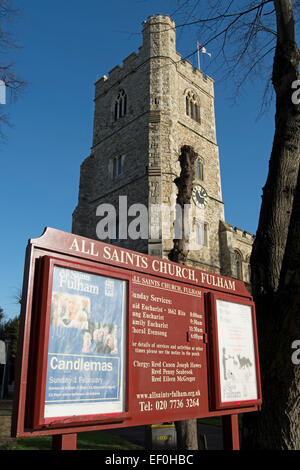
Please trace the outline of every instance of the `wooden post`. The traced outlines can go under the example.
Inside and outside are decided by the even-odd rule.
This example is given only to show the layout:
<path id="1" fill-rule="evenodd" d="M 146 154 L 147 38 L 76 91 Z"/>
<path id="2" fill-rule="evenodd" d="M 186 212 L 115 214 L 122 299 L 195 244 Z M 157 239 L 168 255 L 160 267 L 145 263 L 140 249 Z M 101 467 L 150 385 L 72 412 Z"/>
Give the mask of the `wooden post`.
<path id="1" fill-rule="evenodd" d="M 228 415 L 222 416 L 223 443 L 223 450 L 240 450 L 239 441 L 238 413 L 233 415 Z"/>
<path id="2" fill-rule="evenodd" d="M 53 451 L 64 450 L 76 450 L 77 444 L 77 434 L 75 433 L 73 434 L 58 434 L 53 436 L 52 439 L 52 449 Z"/>

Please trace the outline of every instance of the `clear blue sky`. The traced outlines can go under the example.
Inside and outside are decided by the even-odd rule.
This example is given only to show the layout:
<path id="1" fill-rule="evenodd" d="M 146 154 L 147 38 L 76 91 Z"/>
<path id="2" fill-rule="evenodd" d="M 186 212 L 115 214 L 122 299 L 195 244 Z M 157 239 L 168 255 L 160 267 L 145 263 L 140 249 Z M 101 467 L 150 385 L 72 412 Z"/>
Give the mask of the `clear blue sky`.
<path id="1" fill-rule="evenodd" d="M 22 10 L 17 22 L 12 27 L 21 49 L 14 53 L 14 61 L 19 75 L 28 82 L 27 90 L 16 103 L 5 105 L 10 114 L 10 120 L 13 127 L 5 129 L 7 142 L 0 145 L 1 173 L 0 191 L 1 209 L 0 305 L 5 311 L 8 319 L 20 313 L 14 297 L 22 287 L 25 250 L 28 239 L 40 236 L 45 226 L 71 231 L 71 215 L 77 203 L 80 165 L 85 157 L 89 155 L 92 139 L 94 82 L 110 70 L 141 45 L 141 23 L 151 14 L 169 14 L 176 10 L 176 3 L 172 0 L 130 0 L 126 2 L 119 0 L 104 1 L 100 0 L 15 0 L 15 4 Z M 223 197 L 226 221 L 254 233 L 257 227 L 263 185 L 266 179 L 268 162 L 272 144 L 274 114 L 272 106 L 270 113 L 257 122 L 263 83 L 260 78 L 257 83 L 248 88 L 235 106 L 229 105 L 233 92 L 230 82 L 226 84 L 220 81 L 215 82 L 217 132 L 220 155 Z M 196 49 L 196 32 L 186 29 L 177 36 L 177 50 L 184 56 Z M 205 56 L 202 63 L 204 71 L 209 58 Z"/>

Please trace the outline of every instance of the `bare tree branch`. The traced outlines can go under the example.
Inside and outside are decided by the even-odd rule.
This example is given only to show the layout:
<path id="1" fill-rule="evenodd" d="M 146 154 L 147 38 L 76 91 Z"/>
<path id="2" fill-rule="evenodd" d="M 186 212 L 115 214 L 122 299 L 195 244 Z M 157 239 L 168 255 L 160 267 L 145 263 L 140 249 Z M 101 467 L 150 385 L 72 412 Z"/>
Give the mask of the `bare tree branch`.
<path id="1" fill-rule="evenodd" d="M 229 78 L 236 83 L 235 96 L 245 88 L 248 81 L 260 75 L 270 77 L 272 66 L 271 54 L 275 47 L 277 36 L 276 18 L 273 0 L 258 1 L 234 0 L 223 1 L 217 0 L 207 0 L 205 7 L 199 7 L 198 2 L 188 2 L 187 6 L 191 9 L 197 5 L 198 18 L 190 22 L 181 22 L 177 20 L 177 29 L 183 29 L 187 26 L 194 29 L 194 33 L 202 46 L 209 47 L 213 57 L 206 64 L 205 72 L 214 77 L 215 81 Z M 195 47 L 190 53 L 186 54 L 183 60 L 188 59 L 198 53 Z M 177 8 L 182 15 L 186 1 Z M 263 92 L 262 101 L 267 100 L 270 95 Z M 262 107 L 267 110 L 267 103 L 264 102 Z"/>
<path id="2" fill-rule="evenodd" d="M 272 2 L 274 0 L 267 0 L 265 1 L 260 3 L 254 7 L 246 10 L 233 13 L 230 14 L 224 13 L 217 16 L 203 19 L 198 19 L 192 22 L 177 25 L 176 28 L 184 27 L 193 25 L 201 23 L 211 22 L 215 22 L 223 19 L 235 17 L 235 18 L 239 19 L 245 15 L 246 15 L 254 11 L 259 10 L 265 5 Z M 232 1 L 229 6 L 229 8 L 233 3 Z"/>
<path id="3" fill-rule="evenodd" d="M 6 100 L 9 98 L 11 102 L 15 101 L 25 89 L 26 85 L 25 81 L 16 75 L 14 63 L 9 58 L 9 51 L 18 48 L 18 46 L 12 33 L 10 32 L 9 27 L 19 14 L 19 10 L 14 7 L 13 0 L 0 0 L 0 80 L 5 84 L 6 92 Z M 0 109 L 0 140 L 5 140 L 5 136 L 3 128 L 9 125 L 9 120 L 8 111 Z"/>

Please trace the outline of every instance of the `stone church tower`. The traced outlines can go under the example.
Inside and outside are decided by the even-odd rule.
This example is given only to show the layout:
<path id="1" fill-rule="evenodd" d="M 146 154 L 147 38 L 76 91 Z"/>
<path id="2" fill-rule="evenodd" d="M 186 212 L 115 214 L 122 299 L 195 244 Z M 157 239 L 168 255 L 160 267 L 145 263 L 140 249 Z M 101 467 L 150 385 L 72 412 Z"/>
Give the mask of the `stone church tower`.
<path id="1" fill-rule="evenodd" d="M 253 239 L 251 234 L 226 223 L 224 219 L 224 205 L 222 199 L 218 144 L 216 140 L 214 105 L 214 84 L 212 79 L 204 75 L 187 60 L 182 60 L 176 49 L 176 36 L 175 23 L 167 16 L 158 15 L 149 17 L 143 24 L 143 42 L 138 53 L 131 54 L 105 76 L 96 82 L 93 142 L 91 153 L 81 165 L 79 200 L 73 215 L 73 232 L 90 238 L 99 239 L 99 221 L 103 219 L 108 203 L 115 208 L 116 231 L 110 232 L 106 241 L 134 250 L 166 258 L 173 246 L 177 188 L 174 180 L 181 175 L 179 156 L 184 145 L 191 147 L 197 155 L 194 171 L 193 196 L 187 212 L 190 234 L 190 249 L 188 255 L 188 263 L 199 268 L 249 281 L 249 260 Z M 148 209 L 147 234 L 141 238 L 127 236 L 127 225 L 140 214 L 141 204 Z"/>

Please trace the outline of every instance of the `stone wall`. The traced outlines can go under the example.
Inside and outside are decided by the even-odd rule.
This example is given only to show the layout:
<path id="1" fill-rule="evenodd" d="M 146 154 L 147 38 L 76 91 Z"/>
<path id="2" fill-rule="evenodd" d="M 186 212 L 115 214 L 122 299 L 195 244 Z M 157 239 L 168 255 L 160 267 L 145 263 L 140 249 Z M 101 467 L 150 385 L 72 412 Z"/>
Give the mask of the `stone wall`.
<path id="1" fill-rule="evenodd" d="M 150 181 L 158 187 L 159 194 L 150 194 L 149 203 L 153 204 L 160 200 L 164 204 L 171 208 L 170 227 L 170 237 L 162 240 L 161 245 L 162 255 L 166 258 L 173 245 L 174 232 L 173 225 L 175 217 L 175 206 L 177 190 L 174 180 L 180 173 L 180 165 L 178 159 L 181 147 L 189 144 L 203 160 L 204 168 L 204 176 L 203 181 L 194 181 L 204 187 L 208 195 L 208 204 L 202 217 L 207 225 L 208 238 L 206 246 L 193 247 L 189 254 L 189 263 L 209 269 L 220 273 L 219 220 L 224 218 L 224 212 L 221 189 L 219 158 L 215 126 L 213 80 L 208 77 L 204 77 L 201 71 L 194 68 L 189 61 L 181 61 L 181 57 L 176 50 L 176 39 L 173 24 L 168 17 L 150 17 L 148 27 L 152 32 L 156 26 L 155 33 L 150 33 L 150 38 L 146 39 L 146 28 L 144 28 L 144 38 L 152 51 L 159 49 L 152 45 L 158 38 L 157 28 L 161 30 L 160 55 L 151 57 L 150 78 L 151 115 L 149 132 L 150 150 L 149 159 Z M 186 115 L 186 93 L 191 90 L 197 98 L 200 109 L 200 123 Z M 149 253 L 157 253 L 159 241 L 149 239 Z M 191 230 L 195 230 L 193 220 L 196 214 L 190 213 Z M 152 176 L 151 171 L 152 164 L 155 171 Z"/>
<path id="2" fill-rule="evenodd" d="M 188 263 L 202 269 L 234 276 L 234 249 L 239 250 L 243 259 L 244 277 L 248 272 L 247 260 L 251 251 L 252 237 L 234 230 L 224 220 L 224 206 L 222 200 L 219 153 L 216 137 L 214 102 L 214 82 L 181 56 L 176 50 L 176 35 L 175 24 L 168 16 L 158 15 L 149 17 L 143 24 L 143 43 L 137 52 L 131 54 L 95 84 L 95 103 L 92 154 L 82 163 L 78 204 L 73 215 L 73 232 L 92 238 L 97 238 L 96 228 L 100 218 L 96 213 L 98 206 L 109 202 L 119 211 L 118 197 L 127 195 L 127 205 L 142 204 L 149 208 L 165 206 L 167 212 L 157 211 L 150 216 L 149 227 L 154 224 L 154 232 L 149 231 L 149 240 L 119 240 L 116 244 L 138 251 L 147 252 L 152 255 L 166 257 L 173 246 L 175 211 L 177 191 L 174 179 L 180 175 L 181 168 L 178 159 L 182 145 L 190 145 L 201 158 L 203 163 L 203 179 L 195 179 L 194 183 L 202 186 L 207 192 L 207 204 L 200 214 L 191 200 L 190 227 L 194 234 L 196 220 L 205 222 L 206 238 L 204 245 L 193 245 L 189 251 Z M 125 116 L 115 120 L 114 101 L 122 89 L 127 97 L 127 108 Z M 196 99 L 200 110 L 199 122 L 186 114 L 186 96 L 190 91 Z M 112 173 L 113 159 L 123 155 L 123 172 L 115 178 Z"/>
<path id="3" fill-rule="evenodd" d="M 254 235 L 237 227 L 233 227 L 232 225 L 222 221 L 220 224 L 220 239 L 222 258 L 222 274 L 232 277 L 237 277 L 235 262 L 236 262 L 235 255 L 235 250 L 240 256 L 242 265 L 241 268 L 242 280 L 247 283 L 250 283 L 250 270 L 249 265 L 251 252 L 254 239 Z"/>

